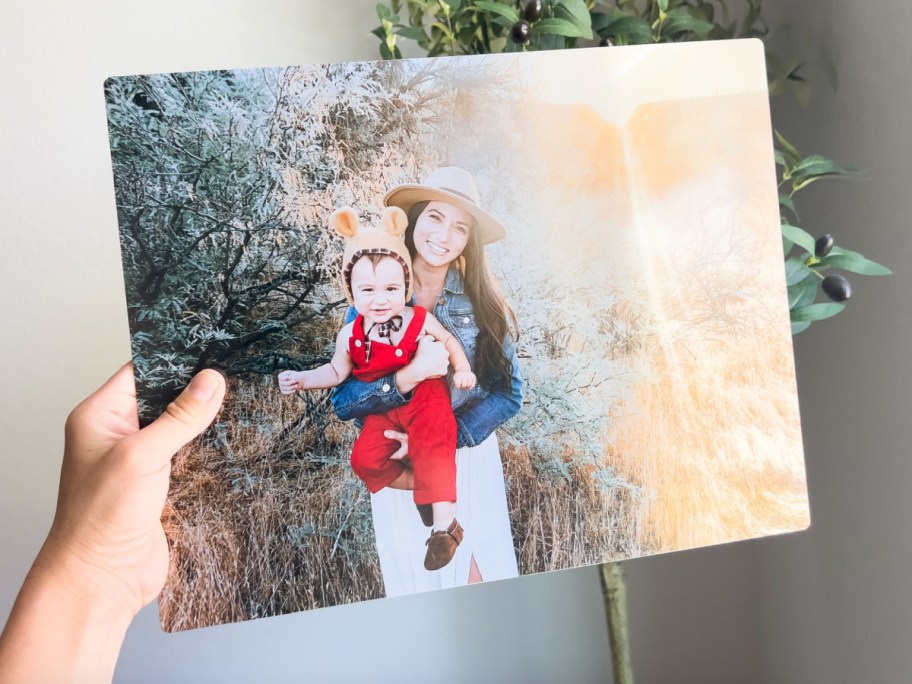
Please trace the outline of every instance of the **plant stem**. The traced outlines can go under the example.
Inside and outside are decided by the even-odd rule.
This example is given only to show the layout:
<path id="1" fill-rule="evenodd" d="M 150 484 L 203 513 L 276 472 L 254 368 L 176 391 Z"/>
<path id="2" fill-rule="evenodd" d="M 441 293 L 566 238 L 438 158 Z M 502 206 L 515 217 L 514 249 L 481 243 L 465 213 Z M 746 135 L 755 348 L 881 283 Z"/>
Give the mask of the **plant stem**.
<path id="1" fill-rule="evenodd" d="M 612 660 L 613 679 L 615 684 L 633 684 L 634 680 L 630 652 L 627 623 L 626 584 L 621 563 L 605 563 L 600 566 L 600 575 Z"/>

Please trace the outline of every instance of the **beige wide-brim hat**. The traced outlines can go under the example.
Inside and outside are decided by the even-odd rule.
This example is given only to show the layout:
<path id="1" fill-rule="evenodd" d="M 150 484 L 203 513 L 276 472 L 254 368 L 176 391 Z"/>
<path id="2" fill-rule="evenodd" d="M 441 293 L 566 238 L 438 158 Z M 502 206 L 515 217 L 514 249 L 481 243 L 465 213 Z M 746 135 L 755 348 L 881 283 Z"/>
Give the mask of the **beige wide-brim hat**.
<path id="1" fill-rule="evenodd" d="M 385 194 L 384 201 L 385 206 L 397 206 L 407 212 L 415 203 L 427 201 L 441 201 L 457 206 L 473 216 L 484 244 L 491 243 L 506 237 L 506 229 L 502 222 L 481 208 L 478 190 L 473 176 L 469 172 L 457 167 L 451 166 L 439 168 L 430 173 L 421 184 L 405 184 L 394 187 Z"/>

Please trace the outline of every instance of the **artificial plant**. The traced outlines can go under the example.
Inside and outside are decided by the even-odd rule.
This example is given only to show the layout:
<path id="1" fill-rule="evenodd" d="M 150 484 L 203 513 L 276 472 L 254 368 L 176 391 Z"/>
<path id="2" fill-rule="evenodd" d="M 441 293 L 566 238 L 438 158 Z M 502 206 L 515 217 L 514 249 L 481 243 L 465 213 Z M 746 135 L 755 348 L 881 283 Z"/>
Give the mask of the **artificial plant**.
<path id="1" fill-rule="evenodd" d="M 762 0 L 743 0 L 735 13 L 727 0 L 619 0 L 612 2 L 585 0 L 393 0 L 375 6 L 380 25 L 372 32 L 380 41 L 380 55 L 385 59 L 401 59 L 400 39 L 415 41 L 429 56 L 482 54 L 570 48 L 595 45 L 610 46 L 740 38 L 769 39 L 770 30 L 762 15 Z M 858 172 L 819 155 L 802 156 L 785 137 L 776 131 L 774 143 L 779 185 L 780 215 L 792 333 L 799 334 L 813 323 L 839 314 L 852 294 L 851 283 L 842 273 L 826 273 L 834 269 L 869 276 L 889 275 L 890 270 L 858 253 L 835 245 L 830 233 L 816 239 L 802 227 L 794 201 L 796 193 L 823 178 L 854 177 Z M 624 577 L 619 564 L 603 564 L 600 574 L 612 648 L 614 679 L 620 684 L 633 682 L 627 637 Z M 768 52 L 767 60 L 770 95 L 791 91 L 803 103 L 809 91 L 798 60 L 784 63 Z M 820 292 L 828 301 L 816 301 Z"/>

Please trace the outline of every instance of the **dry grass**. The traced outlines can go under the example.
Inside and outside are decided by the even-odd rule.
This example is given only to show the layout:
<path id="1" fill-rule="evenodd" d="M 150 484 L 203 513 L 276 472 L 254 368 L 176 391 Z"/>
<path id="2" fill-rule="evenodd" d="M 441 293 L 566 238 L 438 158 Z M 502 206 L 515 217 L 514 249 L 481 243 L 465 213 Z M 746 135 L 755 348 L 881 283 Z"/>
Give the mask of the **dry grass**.
<path id="1" fill-rule="evenodd" d="M 668 551 L 802 529 L 810 523 L 791 349 L 781 324 L 765 329 L 759 325 L 751 334 L 729 336 L 724 342 L 709 342 L 692 334 L 671 335 L 645 352 L 650 356 L 655 381 L 640 384 L 617 431 L 611 454 L 616 465 L 631 479 L 645 486 L 647 493 L 643 543 L 657 551 Z"/>
<path id="2" fill-rule="evenodd" d="M 175 464 L 171 493 L 164 521 L 173 552 L 169 579 L 160 603 L 163 628 L 175 631 L 375 598 L 383 595 L 374 543 L 367 491 L 351 471 L 347 461 L 353 435 L 352 429 L 335 421 L 324 396 L 316 394 L 282 397 L 269 377 L 253 381 L 234 381 L 222 415 L 231 416 L 231 422 L 219 422 L 206 439 L 182 451 Z"/>
<path id="3" fill-rule="evenodd" d="M 641 518 L 639 490 L 620 479 L 602 486 L 597 476 L 599 466 L 575 464 L 570 453 L 566 455 L 567 468 L 565 477 L 546 477 L 533 466 L 537 460 L 526 447 L 507 447 L 502 449 L 514 537 L 521 574 L 558 570 L 641 555 L 639 527 Z"/>
<path id="4" fill-rule="evenodd" d="M 222 420 L 203 439 L 180 453 L 175 462 L 171 494 L 163 522 L 172 547 L 170 575 L 159 605 L 164 629 L 174 631 L 383 597 L 367 490 L 347 465 L 355 428 L 336 421 L 325 396 L 315 393 L 283 398 L 270 378 L 232 381 Z M 570 446 L 562 449 L 568 477 L 553 477 L 541 472 L 544 454 L 533 455 L 527 447 L 503 447 L 514 538 L 523 574 L 571 567 L 639 554 L 638 537 L 640 502 L 635 486 L 608 486 L 596 476 L 606 469 L 575 463 Z"/>
<path id="5" fill-rule="evenodd" d="M 503 431 L 502 450 L 513 533 L 521 572 L 527 574 L 788 531 L 807 525 L 808 513 L 791 351 L 781 327 L 755 322 L 723 338 L 677 322 L 651 323 L 643 308 L 627 302 L 612 312 L 620 332 L 603 331 L 612 339 L 612 355 L 634 371 L 631 393 L 614 397 L 604 409 L 612 427 L 601 435 L 574 425 L 546 435 L 532 434 L 538 408 L 530 406 Z M 282 397 L 269 376 L 233 381 L 222 421 L 199 442 L 178 455 L 165 526 L 173 548 L 170 578 L 161 600 L 162 623 L 167 630 L 179 630 L 382 597 L 367 488 L 352 474 L 347 460 L 356 429 L 336 420 L 323 392 Z"/>

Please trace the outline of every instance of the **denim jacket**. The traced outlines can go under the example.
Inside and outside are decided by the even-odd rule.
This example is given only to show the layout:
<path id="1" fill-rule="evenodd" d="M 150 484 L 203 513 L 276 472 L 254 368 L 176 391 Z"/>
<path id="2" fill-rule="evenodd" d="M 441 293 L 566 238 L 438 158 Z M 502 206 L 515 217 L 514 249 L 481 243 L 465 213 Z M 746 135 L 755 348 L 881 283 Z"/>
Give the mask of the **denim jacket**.
<path id="1" fill-rule="evenodd" d="M 485 440 L 494 430 L 519 411 L 522 405 L 523 382 L 520 375 L 515 343 L 509 333 L 504 341 L 504 352 L 511 361 L 513 370 L 509 388 L 490 393 L 478 384 L 471 390 L 462 390 L 452 386 L 452 368 L 448 374 L 452 403 L 458 431 L 458 447 L 475 446 Z M 395 373 L 373 382 L 364 382 L 350 377 L 332 391 L 331 400 L 337 416 L 342 420 L 362 419 L 371 414 L 382 413 L 407 403 L 411 397 L 411 393 L 404 395 L 399 392 L 395 382 Z M 448 270 L 443 293 L 432 313 L 460 342 L 473 369 L 478 330 L 470 299 L 464 291 L 463 279 L 454 264 Z M 353 307 L 348 307 L 345 324 L 354 320 L 356 313 Z"/>

